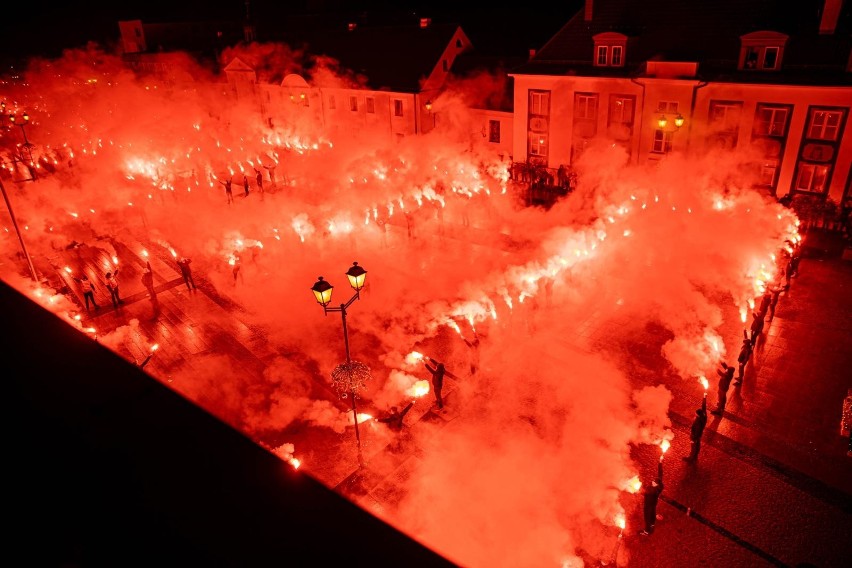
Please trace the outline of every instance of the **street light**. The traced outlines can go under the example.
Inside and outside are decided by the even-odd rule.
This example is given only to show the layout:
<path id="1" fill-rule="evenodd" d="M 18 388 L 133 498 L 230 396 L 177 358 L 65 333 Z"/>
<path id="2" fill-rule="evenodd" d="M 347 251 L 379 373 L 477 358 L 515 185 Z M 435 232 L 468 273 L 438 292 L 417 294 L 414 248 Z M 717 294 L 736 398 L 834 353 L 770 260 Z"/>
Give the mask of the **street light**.
<path id="1" fill-rule="evenodd" d="M 332 372 L 332 383 L 341 398 L 351 397 L 351 403 L 356 437 L 359 467 L 363 467 L 363 461 L 356 403 L 357 394 L 371 377 L 370 368 L 365 364 L 351 359 L 346 318 L 347 310 L 354 301 L 360 298 L 360 291 L 364 285 L 367 271 L 354 262 L 346 273 L 350 285 L 356 291 L 349 300 L 338 307 L 329 307 L 332 298 L 333 286 L 321 276 L 311 289 L 317 302 L 323 307 L 325 315 L 331 312 L 341 312 L 346 358 L 346 362 L 337 366 Z"/>
<path id="2" fill-rule="evenodd" d="M 16 114 L 10 114 L 9 119 L 12 125 L 18 126 L 21 128 L 24 141 L 23 148 L 26 149 L 29 160 L 29 165 L 28 165 L 33 181 L 37 179 L 37 175 L 34 162 L 32 156 L 32 146 L 27 137 L 25 128 L 29 123 L 30 117 L 28 113 L 24 112 L 22 115 L 22 122 L 18 122 Z M 22 152 L 21 157 L 24 157 Z"/>

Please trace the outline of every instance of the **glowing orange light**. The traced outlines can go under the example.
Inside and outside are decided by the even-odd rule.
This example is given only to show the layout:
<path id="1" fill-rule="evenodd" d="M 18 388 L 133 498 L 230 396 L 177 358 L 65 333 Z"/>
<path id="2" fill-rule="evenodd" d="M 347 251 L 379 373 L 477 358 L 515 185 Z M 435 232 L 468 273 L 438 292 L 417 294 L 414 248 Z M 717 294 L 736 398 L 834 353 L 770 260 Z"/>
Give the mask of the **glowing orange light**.
<path id="1" fill-rule="evenodd" d="M 406 364 L 413 365 L 420 361 L 424 358 L 423 354 L 416 351 L 414 351 L 410 353 L 405 357 Z"/>
<path id="2" fill-rule="evenodd" d="M 670 441 L 666 439 L 663 439 L 660 444 L 661 450 L 664 455 L 670 447 Z"/>
<path id="3" fill-rule="evenodd" d="M 637 475 L 633 477 L 626 481 L 623 485 L 623 489 L 629 493 L 634 494 L 638 492 L 642 488 L 642 483 Z"/>
<path id="4" fill-rule="evenodd" d="M 702 375 L 703 376 L 700 376 L 698 380 L 699 382 L 703 387 L 705 391 L 706 396 L 706 392 L 709 387 L 709 382 L 707 378 Z"/>
<path id="5" fill-rule="evenodd" d="M 296 458 L 291 458 L 289 461 L 290 465 L 295 469 L 299 468 L 301 464 L 300 460 Z"/>
<path id="6" fill-rule="evenodd" d="M 430 389 L 429 381 L 425 380 L 421 380 L 414 383 L 414 385 L 406 392 L 411 396 L 419 398 L 429 393 Z"/>

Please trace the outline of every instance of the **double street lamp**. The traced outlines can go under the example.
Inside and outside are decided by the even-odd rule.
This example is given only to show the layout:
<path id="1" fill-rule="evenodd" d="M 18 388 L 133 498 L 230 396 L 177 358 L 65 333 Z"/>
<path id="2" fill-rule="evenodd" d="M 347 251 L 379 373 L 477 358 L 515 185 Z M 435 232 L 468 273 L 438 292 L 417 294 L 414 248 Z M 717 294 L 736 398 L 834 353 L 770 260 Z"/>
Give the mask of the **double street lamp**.
<path id="1" fill-rule="evenodd" d="M 356 300 L 360 298 L 360 291 L 364 285 L 367 271 L 354 262 L 346 273 L 351 286 L 355 291 L 353 295 L 348 301 L 337 306 L 329 307 L 334 287 L 321 276 L 311 289 L 317 302 L 323 307 L 325 315 L 331 312 L 341 312 L 346 358 L 346 363 L 338 365 L 332 372 L 332 383 L 340 398 L 350 397 L 356 437 L 359 467 L 363 466 L 363 462 L 356 404 L 357 393 L 365 386 L 366 381 L 371 378 L 370 368 L 363 363 L 351 360 L 346 316 L 348 307 Z"/>

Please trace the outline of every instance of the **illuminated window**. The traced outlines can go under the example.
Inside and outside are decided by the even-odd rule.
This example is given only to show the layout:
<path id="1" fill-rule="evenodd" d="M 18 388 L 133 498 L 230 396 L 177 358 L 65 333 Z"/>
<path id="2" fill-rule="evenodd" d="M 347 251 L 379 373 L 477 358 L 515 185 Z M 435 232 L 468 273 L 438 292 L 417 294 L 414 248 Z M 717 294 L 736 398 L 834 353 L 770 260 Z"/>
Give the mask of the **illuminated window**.
<path id="1" fill-rule="evenodd" d="M 807 139 L 836 141 L 839 133 L 842 120 L 844 116 L 844 112 L 839 110 L 831 110 L 816 108 L 811 108 L 809 118 L 809 124 L 807 130 Z"/>
<path id="2" fill-rule="evenodd" d="M 398 117 L 402 117 L 403 115 L 403 101 L 399 99 L 394 99 L 393 103 L 394 105 L 394 116 Z"/>
<path id="3" fill-rule="evenodd" d="M 350 110 L 354 112 L 358 111 L 358 101 L 357 96 L 350 96 L 349 99 L 349 104 Z"/>
<path id="4" fill-rule="evenodd" d="M 367 97 L 366 100 L 366 112 L 369 113 L 375 113 L 375 101 L 373 97 Z"/>
<path id="5" fill-rule="evenodd" d="M 544 134 L 540 134 L 530 133 L 529 140 L 529 152 L 530 156 L 539 157 L 547 157 L 547 136 Z"/>

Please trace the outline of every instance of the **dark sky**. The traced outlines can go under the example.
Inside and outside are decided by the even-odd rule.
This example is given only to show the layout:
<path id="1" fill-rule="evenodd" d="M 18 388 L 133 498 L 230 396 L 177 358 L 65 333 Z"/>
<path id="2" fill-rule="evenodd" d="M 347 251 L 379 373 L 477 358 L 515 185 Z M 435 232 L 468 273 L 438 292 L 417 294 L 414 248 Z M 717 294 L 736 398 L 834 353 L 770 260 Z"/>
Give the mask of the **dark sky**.
<path id="1" fill-rule="evenodd" d="M 484 8 L 475 8 L 462 2 L 436 1 L 427 2 L 374 0 L 360 1 L 311 1 L 251 0 L 251 9 L 257 18 L 268 24 L 289 15 L 318 13 L 375 22 L 398 20 L 416 22 L 419 17 L 431 17 L 436 22 L 453 21 L 460 24 L 478 50 L 485 53 L 524 54 L 528 49 L 541 47 L 582 5 L 582 0 L 572 0 L 545 8 L 541 5 L 519 8 L 517 3 L 495 2 Z M 118 36 L 118 20 L 139 19 L 150 23 L 195 20 L 240 20 L 245 16 L 245 0 L 127 0 L 110 6 L 99 2 L 60 2 L 51 6 L 17 2 L 5 9 L 0 32 L 0 53 L 8 57 L 18 58 L 35 54 L 50 57 L 59 56 L 63 48 L 84 46 L 89 40 L 101 43 Z"/>

